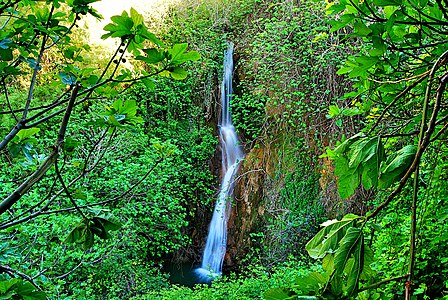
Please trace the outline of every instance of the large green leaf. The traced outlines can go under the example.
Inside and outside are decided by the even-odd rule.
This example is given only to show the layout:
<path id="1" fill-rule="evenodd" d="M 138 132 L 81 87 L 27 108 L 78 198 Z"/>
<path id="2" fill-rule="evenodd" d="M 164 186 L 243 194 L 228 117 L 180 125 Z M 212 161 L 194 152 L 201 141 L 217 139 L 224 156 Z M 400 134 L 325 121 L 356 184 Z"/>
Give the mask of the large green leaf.
<path id="1" fill-rule="evenodd" d="M 291 299 L 291 293 L 290 291 L 279 288 L 268 289 L 264 294 L 264 299 L 269 300 L 278 300 Z"/>
<path id="2" fill-rule="evenodd" d="M 351 173 L 346 173 L 338 177 L 338 191 L 342 199 L 345 199 L 353 195 L 360 182 L 360 173 L 358 172 L 362 169 L 357 168 L 353 168 Z"/>
<path id="3" fill-rule="evenodd" d="M 378 186 L 381 188 L 386 188 L 395 182 L 399 180 L 409 167 L 414 159 L 415 155 L 417 151 L 417 147 L 413 145 L 407 145 L 401 149 L 394 155 L 388 158 L 386 162 L 383 166 L 379 177 L 379 181 Z"/>
<path id="4" fill-rule="evenodd" d="M 200 55 L 197 51 L 192 51 L 185 53 L 186 48 L 187 50 L 188 44 L 184 43 L 181 44 L 175 44 L 172 49 L 168 49 L 168 51 L 170 59 L 170 64 L 173 65 L 178 65 L 188 61 L 194 61 L 200 59 Z"/>
<path id="5" fill-rule="evenodd" d="M 361 175 L 363 187 L 368 190 L 372 187 L 378 187 L 378 180 L 380 173 L 380 168 L 381 162 L 385 161 L 385 154 L 384 147 L 379 137 L 376 137 L 369 140 L 369 141 L 365 146 L 363 150 L 362 161 L 362 165 L 363 169 Z"/>
<path id="6" fill-rule="evenodd" d="M 34 128 L 24 129 L 21 130 L 17 133 L 17 137 L 19 138 L 19 141 L 23 141 L 29 138 L 34 135 L 40 131 L 40 129 L 36 127 L 32 127 Z"/>
<path id="7" fill-rule="evenodd" d="M 342 198 L 347 198 L 353 194 L 361 182 L 366 189 L 377 187 L 380 167 L 381 162 L 385 160 L 384 148 L 379 137 L 366 137 L 362 134 L 358 134 L 345 141 L 332 151 L 326 151 L 335 162 L 335 168 L 334 173 L 338 178 L 338 192 Z"/>
<path id="8" fill-rule="evenodd" d="M 29 282 L 25 282 L 21 279 L 17 278 L 11 278 L 13 279 L 4 280 L 0 281 L 0 299 L 13 299 L 36 300 L 45 300 L 46 296 L 45 292 L 37 290 L 35 286 Z"/>
<path id="9" fill-rule="evenodd" d="M 184 69 L 179 67 L 176 67 L 172 69 L 171 68 L 170 73 L 171 77 L 176 80 L 182 80 L 186 78 L 188 74 L 187 73 Z"/>
<path id="10" fill-rule="evenodd" d="M 343 238 L 340 242 L 340 246 L 335 253 L 334 264 L 334 277 L 339 278 L 343 276 L 344 271 L 348 265 L 349 260 L 352 260 L 347 271 L 348 277 L 346 288 L 348 294 L 351 295 L 358 289 L 359 281 L 362 271 L 363 271 L 364 259 L 363 247 L 364 241 L 361 229 L 356 227 L 350 227 Z"/>
<path id="11" fill-rule="evenodd" d="M 122 11 L 124 12 L 120 15 L 112 16 L 111 19 L 114 22 L 108 24 L 103 28 L 105 31 L 109 31 L 109 33 L 105 34 L 100 38 L 105 39 L 109 37 L 123 37 L 127 36 L 132 35 L 132 30 L 134 26 L 134 21 L 131 19 L 126 11 Z"/>
<path id="12" fill-rule="evenodd" d="M 99 220 L 103 225 L 106 231 L 113 231 L 117 230 L 121 228 L 121 224 L 112 216 L 110 215 L 104 216 L 106 215 L 101 215 L 97 217 L 94 217 Z"/>
<path id="13" fill-rule="evenodd" d="M 186 43 L 182 43 L 180 44 L 176 44 L 170 49 L 168 49 L 168 51 L 171 56 L 171 60 L 173 60 L 173 61 L 184 53 L 188 46 L 188 44 Z"/>
<path id="14" fill-rule="evenodd" d="M 146 57 L 144 56 L 137 56 L 136 58 L 137 60 L 141 60 L 147 63 L 152 64 L 156 64 L 164 60 L 165 59 L 165 55 L 164 51 L 156 49 L 157 48 L 152 48 L 148 49 L 143 49 L 143 53 L 144 51 L 147 55 Z"/>
<path id="15" fill-rule="evenodd" d="M 3 294 L 7 292 L 9 290 L 20 281 L 19 279 L 15 278 L 12 279 L 0 281 L 0 293 Z"/>
<path id="16" fill-rule="evenodd" d="M 360 242 L 356 243 L 353 253 L 352 263 L 346 271 L 348 275 L 347 281 L 345 289 L 347 295 L 351 296 L 357 293 L 359 285 L 359 281 L 364 267 L 364 240 L 361 234 Z"/>
<path id="17" fill-rule="evenodd" d="M 143 16 L 137 12 L 134 8 L 131 7 L 130 10 L 131 20 L 132 20 L 134 25 L 137 26 L 143 24 Z"/>
<path id="18" fill-rule="evenodd" d="M 362 240 L 362 232 L 360 228 L 354 227 L 349 227 L 344 237 L 340 240 L 340 245 L 335 254 L 334 260 L 335 276 L 342 275 L 346 264 L 349 258 L 352 257 L 358 245 Z"/>
<path id="19" fill-rule="evenodd" d="M 80 244 L 85 251 L 94 245 L 94 237 L 95 235 L 102 239 L 110 238 L 110 234 L 109 231 L 113 231 L 117 230 L 121 227 L 120 223 L 111 216 L 100 215 L 95 217 L 83 219 L 80 223 L 77 224 L 69 234 L 65 240 L 65 243 L 73 243 Z"/>
<path id="20" fill-rule="evenodd" d="M 329 278 L 328 273 L 312 272 L 305 276 L 300 276 L 295 279 L 295 285 L 296 283 L 298 289 L 303 293 L 301 294 L 307 295 L 316 294 L 326 283 Z M 333 256 L 331 255 L 326 255 L 329 256 Z"/>
<path id="21" fill-rule="evenodd" d="M 335 220 L 328 221 L 322 224 L 323 228 L 307 243 L 305 247 L 310 256 L 314 258 L 322 258 L 328 253 L 335 253 L 339 247 L 339 243 L 345 235 L 347 230 L 355 225 L 356 220 L 360 219 L 361 217 L 353 214 L 345 215 L 341 221 Z"/>

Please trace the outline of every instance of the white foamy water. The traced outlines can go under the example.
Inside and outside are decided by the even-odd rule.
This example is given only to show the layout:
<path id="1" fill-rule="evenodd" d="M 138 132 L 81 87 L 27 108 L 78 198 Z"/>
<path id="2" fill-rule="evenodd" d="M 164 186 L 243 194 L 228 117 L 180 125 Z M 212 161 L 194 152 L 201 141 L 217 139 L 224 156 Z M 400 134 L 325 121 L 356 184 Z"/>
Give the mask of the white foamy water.
<path id="1" fill-rule="evenodd" d="M 233 44 L 230 44 L 228 49 L 225 54 L 224 63 L 224 74 L 221 89 L 222 113 L 221 119 L 219 124 L 221 149 L 222 153 L 222 170 L 224 175 L 222 181 L 220 191 L 209 228 L 206 244 L 203 255 L 201 267 L 195 271 L 204 281 L 209 281 L 221 274 L 227 243 L 227 222 L 229 217 L 231 205 L 231 199 L 233 195 L 234 181 L 238 168 L 239 164 L 244 157 L 235 129 L 232 123 L 230 105 L 232 91 L 233 55 Z"/>

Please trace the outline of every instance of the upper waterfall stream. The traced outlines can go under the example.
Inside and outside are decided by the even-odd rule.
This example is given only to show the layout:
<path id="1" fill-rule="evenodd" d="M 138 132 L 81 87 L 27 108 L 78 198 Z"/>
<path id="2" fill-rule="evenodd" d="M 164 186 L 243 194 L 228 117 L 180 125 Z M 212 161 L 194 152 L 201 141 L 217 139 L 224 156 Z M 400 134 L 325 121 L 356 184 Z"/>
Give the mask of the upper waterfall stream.
<path id="1" fill-rule="evenodd" d="M 227 243 L 227 222 L 229 218 L 231 205 L 231 199 L 233 195 L 235 176 L 237 172 L 239 164 L 244 157 L 235 129 L 232 123 L 230 104 L 233 90 L 232 86 L 233 64 L 233 44 L 230 44 L 224 56 L 224 72 L 221 90 L 222 112 L 219 124 L 219 131 L 222 156 L 222 172 L 223 176 L 220 190 L 210 225 L 202 260 L 201 267 L 195 271 L 206 280 L 210 280 L 214 277 L 221 275 Z"/>

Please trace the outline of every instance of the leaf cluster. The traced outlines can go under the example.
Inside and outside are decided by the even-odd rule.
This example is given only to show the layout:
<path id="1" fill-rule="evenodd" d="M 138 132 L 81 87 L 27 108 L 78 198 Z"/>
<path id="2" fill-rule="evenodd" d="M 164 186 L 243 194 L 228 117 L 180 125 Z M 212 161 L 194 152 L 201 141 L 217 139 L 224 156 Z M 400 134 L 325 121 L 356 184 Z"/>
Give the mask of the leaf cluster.
<path id="1" fill-rule="evenodd" d="M 387 157 L 380 137 L 367 137 L 362 132 L 347 139 L 338 146 L 332 150 L 328 148 L 326 154 L 322 156 L 330 157 L 335 163 L 335 175 L 338 176 L 338 191 L 342 198 L 347 198 L 353 194 L 361 183 L 366 190 L 373 188 L 386 189 L 401 178 L 413 161 L 416 153 L 417 147 L 413 145 L 408 145 L 388 156 Z"/>
<path id="2" fill-rule="evenodd" d="M 21 279 L 17 278 L 6 278 L 3 274 L 0 277 L 0 299 L 6 299 L 29 300 L 43 300 L 47 299 L 46 295 L 43 291 L 39 291 L 36 287 L 29 282 L 25 282 Z"/>
<path id="3" fill-rule="evenodd" d="M 92 247 L 94 242 L 94 236 L 97 236 L 102 239 L 106 239 L 111 238 L 110 231 L 114 231 L 120 229 L 121 225 L 115 220 L 110 216 L 106 216 L 102 215 L 98 216 L 84 219 L 74 227 L 65 240 L 66 243 L 73 243 L 80 244 L 84 250 L 86 250 Z"/>

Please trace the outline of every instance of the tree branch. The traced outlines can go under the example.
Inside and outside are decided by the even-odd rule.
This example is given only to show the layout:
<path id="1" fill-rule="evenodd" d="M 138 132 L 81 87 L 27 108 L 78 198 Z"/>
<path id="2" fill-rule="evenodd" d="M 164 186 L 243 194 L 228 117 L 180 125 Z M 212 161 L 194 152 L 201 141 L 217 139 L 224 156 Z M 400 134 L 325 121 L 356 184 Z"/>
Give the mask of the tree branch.
<path id="1" fill-rule="evenodd" d="M 72 92 L 71 98 L 66 110 L 66 114 L 64 115 L 58 135 L 56 143 L 51 153 L 39 168 L 24 182 L 11 194 L 4 200 L 0 204 L 0 216 L 5 212 L 13 205 L 37 182 L 42 178 L 53 165 L 56 161 L 59 155 L 59 152 L 63 142 L 67 126 L 78 92 L 80 88 L 80 85 L 76 85 Z"/>
<path id="2" fill-rule="evenodd" d="M 372 214 L 366 217 L 366 221 L 370 219 L 375 217 L 381 210 L 391 202 L 398 193 L 400 193 L 407 181 L 413 173 L 420 163 L 420 159 L 429 144 L 431 136 L 434 131 L 436 123 L 436 119 L 440 106 L 440 102 L 437 106 L 437 102 L 441 100 L 446 86 L 446 82 L 448 79 L 447 73 L 443 77 L 438 89 L 436 104 L 434 108 L 432 116 L 425 133 L 425 137 L 422 139 L 416 154 L 414 160 L 403 177 L 400 181 L 398 186 L 387 198 L 382 204 L 378 206 Z M 422 113 L 422 122 L 421 129 L 425 130 L 426 126 L 423 122 L 426 118 L 427 111 L 426 111 L 429 100 L 429 95 L 431 88 L 431 83 L 436 71 L 440 68 L 440 66 L 446 62 L 446 58 L 448 55 L 448 51 L 445 51 L 434 64 L 429 75 L 428 83 L 426 93 L 424 107 Z"/>
<path id="3" fill-rule="evenodd" d="M 41 291 L 42 290 L 34 281 L 31 277 L 21 272 L 10 267 L 6 265 L 0 265 L 0 271 L 3 271 L 11 275 L 15 274 L 23 278 L 29 282 L 39 290 Z"/>

